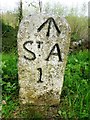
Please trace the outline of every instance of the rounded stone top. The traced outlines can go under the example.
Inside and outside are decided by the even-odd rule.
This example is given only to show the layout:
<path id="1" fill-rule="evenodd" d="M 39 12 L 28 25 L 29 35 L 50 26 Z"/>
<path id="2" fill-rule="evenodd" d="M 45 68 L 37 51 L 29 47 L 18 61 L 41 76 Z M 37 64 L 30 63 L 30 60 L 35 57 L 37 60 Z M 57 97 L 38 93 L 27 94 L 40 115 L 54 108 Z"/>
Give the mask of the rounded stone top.
<path id="1" fill-rule="evenodd" d="M 63 36 L 63 34 L 67 33 L 67 34 L 69 33 L 70 35 L 71 31 L 70 27 L 67 21 L 64 17 L 52 15 L 46 14 L 35 14 L 37 15 L 33 14 L 35 15 L 30 15 L 23 18 L 20 24 L 19 31 L 20 35 L 21 33 L 23 34 L 27 33 L 26 32 L 30 34 L 28 35 L 32 34 L 32 30 L 35 36 L 36 35 L 37 37 L 37 33 L 39 35 L 41 34 L 45 36 L 43 37 L 50 37 L 51 40 L 53 36 L 54 37 L 60 37 L 60 35 Z M 19 34 L 18 37 L 20 37 Z"/>

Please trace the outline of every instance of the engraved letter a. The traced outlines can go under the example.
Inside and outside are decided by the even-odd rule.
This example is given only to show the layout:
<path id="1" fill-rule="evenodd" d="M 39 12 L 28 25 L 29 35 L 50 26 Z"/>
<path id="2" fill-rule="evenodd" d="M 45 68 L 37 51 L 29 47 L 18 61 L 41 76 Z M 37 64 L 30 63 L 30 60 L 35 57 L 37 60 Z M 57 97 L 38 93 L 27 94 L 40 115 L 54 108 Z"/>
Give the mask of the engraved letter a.
<path id="1" fill-rule="evenodd" d="M 62 61 L 60 50 L 59 45 L 57 44 L 55 44 L 51 50 L 47 58 L 46 57 L 46 61 L 49 61 L 50 56 L 53 55 L 58 56 L 60 62 L 61 61 Z M 56 46 L 57 50 L 57 53 L 55 53 L 53 52 Z"/>

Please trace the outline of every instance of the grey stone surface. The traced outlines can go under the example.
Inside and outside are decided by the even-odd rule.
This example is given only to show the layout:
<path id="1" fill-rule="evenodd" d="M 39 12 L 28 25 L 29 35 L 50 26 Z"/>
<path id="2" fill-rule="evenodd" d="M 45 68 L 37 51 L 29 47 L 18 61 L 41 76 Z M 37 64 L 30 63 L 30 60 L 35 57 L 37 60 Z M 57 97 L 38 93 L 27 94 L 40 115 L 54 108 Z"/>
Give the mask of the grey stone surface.
<path id="1" fill-rule="evenodd" d="M 28 103 L 32 104 L 33 105 L 55 105 L 59 104 L 61 91 L 63 84 L 64 73 L 67 59 L 67 55 L 69 50 L 70 40 L 70 28 L 66 20 L 63 18 L 55 16 L 40 14 L 35 15 L 29 16 L 23 19 L 20 25 L 19 31 L 18 34 L 18 57 L 19 55 L 18 62 L 18 69 L 19 81 L 20 89 L 19 96 L 20 94 L 20 99 L 23 104 Z M 40 31 L 40 29 L 38 30 L 39 27 L 46 21 L 47 21 Z M 49 23 L 51 24 L 49 29 Z M 54 24 L 54 23 L 56 23 L 56 28 Z M 48 34 L 48 28 L 50 33 Z M 59 28 L 59 32 L 58 30 Z"/>

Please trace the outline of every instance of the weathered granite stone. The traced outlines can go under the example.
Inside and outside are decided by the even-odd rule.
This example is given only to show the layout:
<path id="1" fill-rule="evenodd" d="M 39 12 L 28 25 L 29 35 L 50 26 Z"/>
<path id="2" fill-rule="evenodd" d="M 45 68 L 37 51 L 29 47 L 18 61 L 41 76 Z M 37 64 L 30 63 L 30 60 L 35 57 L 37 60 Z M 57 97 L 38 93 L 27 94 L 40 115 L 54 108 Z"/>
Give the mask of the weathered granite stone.
<path id="1" fill-rule="evenodd" d="M 68 51 L 69 51 L 70 37 L 70 28 L 66 20 L 63 18 L 55 16 L 40 14 L 36 15 L 29 16 L 23 19 L 20 25 L 19 31 L 18 34 L 18 53 L 19 57 L 18 62 L 18 72 L 19 76 L 20 92 L 20 99 L 23 104 L 28 103 L 32 104 L 33 105 L 55 105 L 59 104 L 61 91 L 63 84 L 64 72 L 66 64 Z"/>

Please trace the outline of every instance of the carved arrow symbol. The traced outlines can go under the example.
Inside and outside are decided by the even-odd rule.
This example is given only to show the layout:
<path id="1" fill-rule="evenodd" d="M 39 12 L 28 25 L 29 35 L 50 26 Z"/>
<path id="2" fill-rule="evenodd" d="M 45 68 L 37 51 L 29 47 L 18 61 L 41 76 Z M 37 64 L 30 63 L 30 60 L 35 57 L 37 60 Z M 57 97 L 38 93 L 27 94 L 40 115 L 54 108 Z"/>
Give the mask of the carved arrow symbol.
<path id="1" fill-rule="evenodd" d="M 55 21 L 52 17 L 51 17 L 47 19 L 37 30 L 39 33 L 45 25 L 46 24 L 49 22 L 48 29 L 46 36 L 49 37 L 50 35 L 51 22 L 53 22 L 54 25 L 56 29 L 58 34 L 62 33 L 61 32 L 58 27 Z"/>

